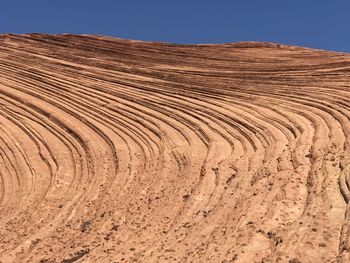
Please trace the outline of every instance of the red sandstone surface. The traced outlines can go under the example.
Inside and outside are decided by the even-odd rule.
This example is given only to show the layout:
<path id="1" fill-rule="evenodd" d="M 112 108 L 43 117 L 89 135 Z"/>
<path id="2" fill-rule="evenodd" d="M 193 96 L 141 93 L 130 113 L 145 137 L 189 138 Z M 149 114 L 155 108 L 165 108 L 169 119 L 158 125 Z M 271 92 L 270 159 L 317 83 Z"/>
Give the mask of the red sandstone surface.
<path id="1" fill-rule="evenodd" d="M 350 184 L 350 55 L 341 53 L 266 43 L 245 43 L 210 45 L 180 45 L 134 41 L 87 35 L 29 35 L 0 35 L 0 261 L 4 263 L 19 262 L 62 263 L 79 262 L 287 262 L 350 262 L 349 188 Z"/>

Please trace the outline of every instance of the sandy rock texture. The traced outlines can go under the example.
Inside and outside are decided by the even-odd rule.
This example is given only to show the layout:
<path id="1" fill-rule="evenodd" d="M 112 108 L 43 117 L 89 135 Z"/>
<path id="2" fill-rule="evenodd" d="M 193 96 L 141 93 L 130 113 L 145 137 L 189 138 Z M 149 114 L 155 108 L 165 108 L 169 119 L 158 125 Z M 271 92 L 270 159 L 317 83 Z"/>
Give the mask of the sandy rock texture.
<path id="1" fill-rule="evenodd" d="M 212 45 L 180 45 L 134 41 L 87 35 L 0 35 L 0 263 L 25 262 L 51 263 L 92 262 L 214 262 L 257 263 L 278 262 L 296 263 L 319 262 L 350 262 L 350 220 L 349 216 L 350 184 L 350 54 L 339 53 L 266 43 L 243 43 Z"/>

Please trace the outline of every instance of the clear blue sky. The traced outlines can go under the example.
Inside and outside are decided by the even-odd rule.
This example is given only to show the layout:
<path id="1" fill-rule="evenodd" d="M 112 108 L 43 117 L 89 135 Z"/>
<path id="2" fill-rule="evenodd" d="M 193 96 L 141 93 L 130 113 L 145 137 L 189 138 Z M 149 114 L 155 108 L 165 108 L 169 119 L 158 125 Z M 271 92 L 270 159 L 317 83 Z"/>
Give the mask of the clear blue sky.
<path id="1" fill-rule="evenodd" d="M 319 48 L 330 50 L 350 52 L 350 0 L 186 0 L 80 0 L 0 0 L 0 33 L 29 33 L 33 32 L 50 33 L 85 33 L 107 35 L 130 39 L 184 43 L 222 43 L 242 41 L 265 41 Z"/>

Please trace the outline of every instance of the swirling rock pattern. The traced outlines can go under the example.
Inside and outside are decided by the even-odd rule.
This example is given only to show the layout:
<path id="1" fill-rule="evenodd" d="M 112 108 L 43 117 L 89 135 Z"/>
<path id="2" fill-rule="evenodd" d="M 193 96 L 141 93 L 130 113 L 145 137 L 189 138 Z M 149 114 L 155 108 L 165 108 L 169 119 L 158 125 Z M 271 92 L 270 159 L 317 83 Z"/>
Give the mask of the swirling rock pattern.
<path id="1" fill-rule="evenodd" d="M 350 192 L 350 55 L 268 43 L 244 43 L 213 45 L 176 45 L 125 40 L 95 36 L 29 34 L 25 35 L 1 35 L 0 40 L 0 262 L 298 262 L 349 262 L 350 240 L 349 206 Z"/>

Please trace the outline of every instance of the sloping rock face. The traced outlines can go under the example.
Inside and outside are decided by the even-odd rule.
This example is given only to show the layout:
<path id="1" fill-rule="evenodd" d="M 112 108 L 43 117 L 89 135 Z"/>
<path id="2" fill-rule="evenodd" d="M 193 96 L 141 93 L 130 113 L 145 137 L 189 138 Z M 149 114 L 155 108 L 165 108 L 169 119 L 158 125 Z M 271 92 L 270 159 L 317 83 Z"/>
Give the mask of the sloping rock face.
<path id="1" fill-rule="evenodd" d="M 0 40 L 0 262 L 292 262 L 349 262 L 350 228 L 348 208 L 350 179 L 350 55 L 267 43 L 245 43 L 214 45 L 175 45 L 124 40 L 97 36 L 55 35 L 1 35 Z"/>

